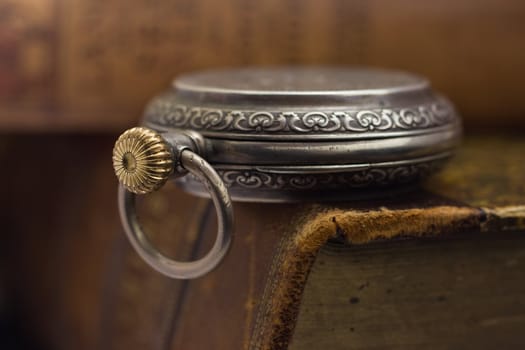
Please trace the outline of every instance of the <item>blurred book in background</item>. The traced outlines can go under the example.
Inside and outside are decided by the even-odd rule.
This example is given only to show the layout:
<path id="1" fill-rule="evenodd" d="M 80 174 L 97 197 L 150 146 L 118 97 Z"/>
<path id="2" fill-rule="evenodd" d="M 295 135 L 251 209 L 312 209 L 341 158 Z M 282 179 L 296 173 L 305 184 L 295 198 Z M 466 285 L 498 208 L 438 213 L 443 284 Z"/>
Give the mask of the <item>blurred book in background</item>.
<path id="1" fill-rule="evenodd" d="M 525 2 L 518 0 L 419 1 L 399 0 L 334 0 L 280 1 L 210 0 L 144 1 L 112 0 L 100 2 L 85 0 L 3 0 L 0 6 L 0 130 L 85 131 L 117 131 L 136 123 L 148 98 L 167 87 L 173 77 L 183 72 L 214 67 L 249 65 L 301 64 L 371 65 L 407 70 L 427 76 L 436 88 L 451 98 L 464 116 L 467 127 L 510 126 L 519 120 L 525 109 L 522 100 L 522 73 L 525 69 Z"/>

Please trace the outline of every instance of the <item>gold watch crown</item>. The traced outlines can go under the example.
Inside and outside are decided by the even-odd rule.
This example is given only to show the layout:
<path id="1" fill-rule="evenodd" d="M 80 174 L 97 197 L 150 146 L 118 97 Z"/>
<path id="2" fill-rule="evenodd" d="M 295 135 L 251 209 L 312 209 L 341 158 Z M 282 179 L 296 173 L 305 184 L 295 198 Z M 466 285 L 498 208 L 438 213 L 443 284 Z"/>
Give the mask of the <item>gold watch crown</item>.
<path id="1" fill-rule="evenodd" d="M 138 194 L 145 194 L 159 189 L 167 180 L 173 170 L 174 158 L 171 146 L 156 132 L 150 129 L 142 127 L 135 127 L 124 132 L 117 140 L 113 149 L 113 165 L 115 173 L 120 183 L 129 191 Z"/>

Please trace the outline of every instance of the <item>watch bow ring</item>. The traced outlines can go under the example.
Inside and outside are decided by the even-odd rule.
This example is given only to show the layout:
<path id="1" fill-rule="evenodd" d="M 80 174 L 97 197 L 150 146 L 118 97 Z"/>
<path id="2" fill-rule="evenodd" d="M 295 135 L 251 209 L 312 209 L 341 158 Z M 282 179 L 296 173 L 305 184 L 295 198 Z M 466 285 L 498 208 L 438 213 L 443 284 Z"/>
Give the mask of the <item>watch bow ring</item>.
<path id="1" fill-rule="evenodd" d="M 140 256 L 152 267 L 163 274 L 172 278 L 185 279 L 195 278 L 204 275 L 218 265 L 230 247 L 233 230 L 233 215 L 230 198 L 227 190 L 222 181 L 213 168 L 203 159 L 192 151 L 189 146 L 180 146 L 173 150 L 170 144 L 158 133 L 148 128 L 137 127 L 129 130 L 122 134 L 116 142 L 113 153 L 113 163 L 116 175 L 121 183 L 118 195 L 118 201 L 120 214 L 125 231 L 132 245 Z M 206 256 L 199 260 L 188 262 L 179 262 L 165 256 L 152 245 L 143 231 L 138 221 L 135 209 L 135 195 L 148 193 L 157 189 L 164 184 L 172 173 L 188 171 L 201 181 L 208 189 L 216 209 L 218 220 L 218 230 L 215 242 L 213 246 Z M 189 143 L 189 138 L 180 137 L 181 139 Z M 175 169 L 175 165 L 179 165 L 181 170 Z"/>

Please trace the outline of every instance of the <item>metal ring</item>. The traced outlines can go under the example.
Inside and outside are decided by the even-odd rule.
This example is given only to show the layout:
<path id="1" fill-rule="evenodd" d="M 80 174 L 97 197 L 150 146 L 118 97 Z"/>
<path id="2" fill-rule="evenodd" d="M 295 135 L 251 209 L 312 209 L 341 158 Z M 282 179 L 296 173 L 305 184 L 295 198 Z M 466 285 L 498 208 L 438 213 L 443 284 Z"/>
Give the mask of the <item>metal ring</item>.
<path id="1" fill-rule="evenodd" d="M 126 233 L 132 245 L 137 252 L 152 268 L 169 277 L 180 279 L 190 279 L 199 277 L 211 271 L 222 261 L 230 246 L 233 232 L 233 213 L 231 201 L 228 191 L 218 174 L 205 160 L 190 150 L 185 148 L 180 154 L 181 166 L 197 177 L 207 188 L 213 200 L 218 218 L 218 230 L 215 242 L 210 251 L 201 259 L 195 261 L 185 262 L 176 261 L 160 253 L 150 242 L 139 224 L 135 208 L 135 194 L 128 191 L 121 185 L 119 189 L 118 200 L 121 220 Z"/>

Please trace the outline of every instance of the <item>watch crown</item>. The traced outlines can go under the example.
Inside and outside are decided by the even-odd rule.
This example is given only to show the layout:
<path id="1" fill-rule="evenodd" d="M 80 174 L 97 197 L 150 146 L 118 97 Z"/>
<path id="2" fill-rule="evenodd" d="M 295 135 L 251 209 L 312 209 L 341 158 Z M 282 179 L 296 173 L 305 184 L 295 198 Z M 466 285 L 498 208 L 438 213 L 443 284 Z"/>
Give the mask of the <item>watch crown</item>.
<path id="1" fill-rule="evenodd" d="M 117 140 L 113 149 L 113 167 L 116 175 L 120 183 L 129 191 L 138 194 L 143 194 L 152 192 L 158 189 L 166 182 L 174 167 L 174 158 L 172 147 L 164 140 L 160 134 L 150 129 L 142 127 L 135 127 L 124 132 Z"/>

